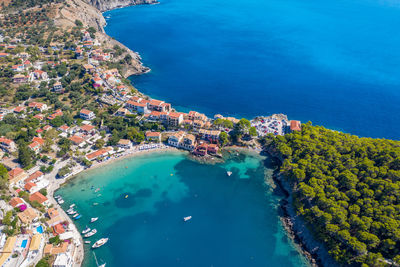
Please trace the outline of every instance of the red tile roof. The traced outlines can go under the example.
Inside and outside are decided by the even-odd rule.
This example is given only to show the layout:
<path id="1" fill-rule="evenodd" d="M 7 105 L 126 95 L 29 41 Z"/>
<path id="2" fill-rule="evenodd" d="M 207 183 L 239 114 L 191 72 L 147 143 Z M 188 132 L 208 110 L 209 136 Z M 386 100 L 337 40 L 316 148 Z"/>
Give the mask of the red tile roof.
<path id="1" fill-rule="evenodd" d="M 293 131 L 301 131 L 301 125 L 300 121 L 291 120 L 290 123 L 290 130 Z"/>
<path id="2" fill-rule="evenodd" d="M 36 201 L 41 204 L 43 204 L 46 200 L 47 202 L 48 198 L 40 193 L 41 192 L 35 192 L 35 193 L 30 195 L 29 200 L 32 202 Z"/>

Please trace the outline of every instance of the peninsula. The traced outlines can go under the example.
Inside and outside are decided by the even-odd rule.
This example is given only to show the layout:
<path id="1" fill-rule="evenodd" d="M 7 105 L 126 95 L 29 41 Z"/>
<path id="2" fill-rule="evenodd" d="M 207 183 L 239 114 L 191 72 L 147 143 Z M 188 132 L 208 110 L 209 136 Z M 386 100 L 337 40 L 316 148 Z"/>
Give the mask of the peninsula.
<path id="1" fill-rule="evenodd" d="M 142 64 L 140 56 L 106 34 L 103 28 L 106 23 L 101 11 L 136 4 L 155 4 L 153 0 L 122 0 L 118 1 L 92 0 L 33 0 L 29 1 L 11 0 L 1 2 L 0 27 L 0 137 L 1 158 L 0 171 L 1 208 L 0 266 L 81 266 L 84 255 L 84 241 L 72 221 L 81 218 L 72 207 L 66 213 L 59 205 L 64 199 L 52 196 L 56 189 L 70 177 L 86 169 L 101 165 L 114 159 L 150 151 L 183 150 L 202 160 L 211 161 L 222 157 L 221 150 L 232 145 L 267 153 L 277 159 L 275 180 L 288 194 L 287 225 L 308 252 L 319 259 L 313 264 L 322 264 L 327 257 L 342 265 L 397 266 L 400 262 L 400 217 L 399 200 L 400 142 L 380 139 L 361 138 L 288 119 L 286 115 L 259 116 L 251 120 L 215 114 L 211 117 L 197 111 L 181 112 L 165 101 L 152 98 L 138 91 L 127 77 L 142 74 L 151 70 Z M 311 233 L 308 237 L 304 235 L 306 230 L 299 230 L 299 225 Z M 106 244 L 104 240 L 95 244 Z"/>

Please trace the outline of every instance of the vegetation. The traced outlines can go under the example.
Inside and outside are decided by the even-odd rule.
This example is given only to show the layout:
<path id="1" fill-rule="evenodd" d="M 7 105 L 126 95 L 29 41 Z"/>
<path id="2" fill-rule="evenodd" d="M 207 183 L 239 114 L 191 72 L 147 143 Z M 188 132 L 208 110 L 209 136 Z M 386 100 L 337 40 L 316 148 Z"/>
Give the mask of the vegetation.
<path id="1" fill-rule="evenodd" d="M 303 126 L 301 131 L 274 138 L 270 136 L 265 139 L 270 150 L 275 150 L 277 154 L 283 161 L 281 171 L 293 186 L 294 203 L 298 213 L 302 215 L 310 225 L 316 236 L 326 244 L 332 257 L 340 263 L 346 265 L 350 264 L 376 266 L 386 265 L 385 259 L 393 260 L 400 265 L 400 142 L 381 139 L 361 138 L 308 124 Z"/>

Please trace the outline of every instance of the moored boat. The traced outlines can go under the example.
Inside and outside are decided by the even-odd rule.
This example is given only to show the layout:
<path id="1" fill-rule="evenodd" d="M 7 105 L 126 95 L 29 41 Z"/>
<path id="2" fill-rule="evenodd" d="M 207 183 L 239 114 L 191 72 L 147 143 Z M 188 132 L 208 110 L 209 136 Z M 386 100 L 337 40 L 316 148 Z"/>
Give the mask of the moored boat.
<path id="1" fill-rule="evenodd" d="M 68 207 L 73 208 L 75 207 L 75 204 L 72 204 Z"/>
<path id="2" fill-rule="evenodd" d="M 95 218 L 91 218 L 91 223 L 92 223 L 98 220 L 98 217 L 93 217 Z"/>
<path id="3" fill-rule="evenodd" d="M 92 230 L 88 233 L 83 236 L 85 237 L 90 237 L 97 233 L 97 231 L 98 230 L 94 229 Z"/>
<path id="4" fill-rule="evenodd" d="M 85 234 L 91 231 L 91 228 L 87 227 L 86 228 L 86 229 L 82 231 L 82 234 Z"/>
<path id="5" fill-rule="evenodd" d="M 79 215 L 73 219 L 77 220 L 80 219 L 82 216 L 83 215 Z"/>
<path id="6" fill-rule="evenodd" d="M 90 244 L 92 242 L 88 240 L 83 242 L 86 244 Z"/>
<path id="7" fill-rule="evenodd" d="M 101 239 L 97 241 L 93 244 L 92 248 L 98 248 L 102 246 L 108 242 L 109 238 L 101 238 Z"/>
<path id="8" fill-rule="evenodd" d="M 75 218 L 80 215 L 77 213 L 71 217 Z"/>

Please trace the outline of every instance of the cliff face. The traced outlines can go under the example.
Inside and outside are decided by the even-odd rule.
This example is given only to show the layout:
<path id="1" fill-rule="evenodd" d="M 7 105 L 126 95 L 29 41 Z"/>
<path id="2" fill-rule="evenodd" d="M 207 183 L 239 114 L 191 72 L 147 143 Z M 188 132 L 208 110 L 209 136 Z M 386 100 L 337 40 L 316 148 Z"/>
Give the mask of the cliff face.
<path id="1" fill-rule="evenodd" d="M 102 12 L 113 9 L 132 5 L 145 4 L 151 4 L 158 3 L 158 1 L 156 0 L 88 0 L 88 2 Z"/>

